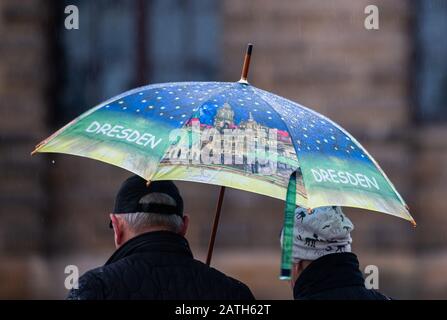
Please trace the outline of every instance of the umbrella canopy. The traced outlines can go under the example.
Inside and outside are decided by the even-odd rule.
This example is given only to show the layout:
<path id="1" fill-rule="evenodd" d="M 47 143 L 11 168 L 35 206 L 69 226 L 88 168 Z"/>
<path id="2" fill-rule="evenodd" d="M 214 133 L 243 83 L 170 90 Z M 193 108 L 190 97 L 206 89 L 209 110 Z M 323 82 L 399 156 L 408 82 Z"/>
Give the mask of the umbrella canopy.
<path id="1" fill-rule="evenodd" d="M 208 251 L 207 264 L 210 262 L 225 190 L 226 186 L 257 193 L 285 200 L 281 279 L 290 279 L 292 245 L 293 241 L 293 216 L 296 205 L 310 209 L 323 206 L 347 206 L 368 209 L 389 214 L 414 222 L 404 201 L 377 163 L 352 135 L 328 118 L 295 102 L 252 86 L 246 81 L 252 48 L 250 43 L 244 61 L 241 80 L 235 83 L 221 82 L 181 82 L 149 85 L 125 92 L 91 109 L 72 121 L 36 146 L 34 152 L 59 152 L 92 158 L 124 168 L 148 180 L 182 180 L 222 185 Z"/>
<path id="2" fill-rule="evenodd" d="M 208 183 L 241 189 L 285 200 L 290 175 L 297 170 L 297 181 L 296 204 L 308 208 L 332 205 L 356 207 L 383 212 L 413 221 L 402 198 L 376 162 L 354 137 L 328 118 L 299 104 L 245 83 L 199 82 L 183 82 L 150 85 L 129 91 L 115 97 L 84 113 L 38 145 L 35 152 L 59 152 L 92 158 L 122 167 L 149 180 L 182 180 Z"/>

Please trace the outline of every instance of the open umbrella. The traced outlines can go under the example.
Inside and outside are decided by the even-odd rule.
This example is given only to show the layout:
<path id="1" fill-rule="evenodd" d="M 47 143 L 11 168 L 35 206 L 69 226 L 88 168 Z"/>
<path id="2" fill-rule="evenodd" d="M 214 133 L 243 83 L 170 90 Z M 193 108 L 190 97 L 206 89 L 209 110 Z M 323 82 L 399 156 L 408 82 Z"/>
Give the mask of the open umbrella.
<path id="1" fill-rule="evenodd" d="M 252 48 L 250 44 L 245 57 L 241 80 L 235 83 L 219 82 L 186 82 L 155 84 L 131 90 L 112 98 L 82 114 L 39 144 L 33 152 L 59 152 L 92 158 L 124 168 L 148 180 L 182 180 L 214 184 L 222 186 L 219 198 L 207 262 L 210 262 L 213 245 L 225 189 L 231 187 L 261 194 L 284 200 L 288 197 L 288 202 L 311 209 L 326 205 L 348 206 L 373 210 L 393 215 L 414 222 L 402 198 L 376 162 L 353 136 L 325 116 L 294 102 L 250 85 L 247 81 L 247 76 Z M 290 219 L 291 205 L 286 212 L 285 231 L 286 247 L 290 252 L 291 234 Z M 289 257 L 283 253 L 283 268 L 286 278 L 290 267 Z"/>

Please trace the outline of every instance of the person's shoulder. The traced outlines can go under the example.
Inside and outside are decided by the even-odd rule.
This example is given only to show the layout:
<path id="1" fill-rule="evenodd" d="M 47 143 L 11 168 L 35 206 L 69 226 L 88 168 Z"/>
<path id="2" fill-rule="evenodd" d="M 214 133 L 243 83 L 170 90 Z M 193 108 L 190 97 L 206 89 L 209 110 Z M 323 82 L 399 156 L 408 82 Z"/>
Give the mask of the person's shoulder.
<path id="1" fill-rule="evenodd" d="M 118 286 L 124 276 L 126 268 L 128 268 L 130 261 L 125 258 L 110 264 L 92 269 L 83 274 L 79 279 L 77 287 L 70 290 L 67 300 L 95 300 L 113 297 L 115 292 L 114 288 Z"/>
<path id="2" fill-rule="evenodd" d="M 67 297 L 68 300 L 89 300 L 102 299 L 104 294 L 104 283 L 101 275 L 103 271 L 103 267 L 98 267 L 87 272 L 80 277 L 76 285 L 70 291 Z"/>
<path id="3" fill-rule="evenodd" d="M 226 276 L 229 280 L 233 282 L 234 287 L 238 289 L 237 290 L 239 297 L 238 299 L 245 300 L 255 300 L 255 298 L 253 294 L 247 285 L 239 280 L 233 278 L 229 276 Z"/>
<path id="4" fill-rule="evenodd" d="M 194 260 L 194 263 L 207 272 L 211 280 L 216 280 L 216 284 L 217 283 L 222 286 L 223 285 L 226 287 L 227 291 L 231 291 L 233 299 L 248 300 L 253 300 L 255 299 L 251 291 L 247 285 L 239 280 L 227 275 L 224 273 L 197 260 Z"/>
<path id="5" fill-rule="evenodd" d="M 112 263 L 93 269 L 85 273 L 80 279 L 84 278 L 86 282 L 90 282 L 88 281 L 99 283 L 103 286 L 107 286 L 109 284 L 116 283 L 118 279 L 126 277 L 126 271 L 140 267 L 136 265 L 139 260 L 134 258 L 133 256 L 128 256 Z"/>

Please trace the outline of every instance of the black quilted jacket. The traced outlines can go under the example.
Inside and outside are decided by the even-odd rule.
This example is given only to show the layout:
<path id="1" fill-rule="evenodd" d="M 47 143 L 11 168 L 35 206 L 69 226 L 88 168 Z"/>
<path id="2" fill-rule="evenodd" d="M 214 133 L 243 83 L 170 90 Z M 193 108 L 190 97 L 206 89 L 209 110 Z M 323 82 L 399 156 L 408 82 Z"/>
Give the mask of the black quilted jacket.
<path id="1" fill-rule="evenodd" d="M 255 299 L 246 285 L 216 270 L 193 258 L 187 240 L 182 236 L 166 231 L 158 231 L 142 234 L 128 241 L 116 251 L 103 267 L 96 268 L 83 275 L 79 280 L 79 288 L 71 290 L 67 299 L 156 299 L 176 300 L 181 299 L 203 299 L 248 300 Z"/>
<path id="2" fill-rule="evenodd" d="M 294 287 L 294 298 L 298 300 L 389 300 L 389 298 L 374 290 L 365 288 L 363 275 L 359 268 L 359 263 L 355 254 L 346 252 L 347 253 L 335 253 L 323 256 L 312 262 L 302 273 L 297 280 Z"/>

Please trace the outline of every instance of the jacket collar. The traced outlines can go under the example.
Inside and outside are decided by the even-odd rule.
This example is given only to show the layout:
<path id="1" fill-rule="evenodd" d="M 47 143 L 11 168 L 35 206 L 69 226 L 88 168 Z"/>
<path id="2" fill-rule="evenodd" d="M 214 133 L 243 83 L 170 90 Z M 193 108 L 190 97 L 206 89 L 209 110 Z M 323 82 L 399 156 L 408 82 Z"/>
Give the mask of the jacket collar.
<path id="1" fill-rule="evenodd" d="M 359 268 L 359 263 L 356 255 L 352 253 L 335 253 L 333 254 L 325 255 L 312 262 L 301 274 L 297 280 L 294 287 L 294 299 L 303 299 L 310 295 L 327 290 L 337 288 L 353 286 L 360 286 L 364 287 L 364 281 L 363 276 Z"/>
<path id="2" fill-rule="evenodd" d="M 168 252 L 181 254 L 193 257 L 187 241 L 184 237 L 169 231 L 155 231 L 153 232 L 144 233 L 129 240 L 114 252 L 105 264 L 106 265 L 110 264 L 136 253 L 157 252 Z"/>

